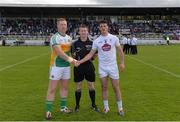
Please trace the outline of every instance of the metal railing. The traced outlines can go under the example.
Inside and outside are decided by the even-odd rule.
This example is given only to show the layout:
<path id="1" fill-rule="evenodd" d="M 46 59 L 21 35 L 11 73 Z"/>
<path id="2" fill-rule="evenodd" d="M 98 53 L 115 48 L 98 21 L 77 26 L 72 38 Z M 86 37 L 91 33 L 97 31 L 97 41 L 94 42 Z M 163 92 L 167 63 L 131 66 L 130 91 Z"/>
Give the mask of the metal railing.
<path id="1" fill-rule="evenodd" d="M 5 34 L 0 34 L 1 39 L 2 38 L 5 38 L 7 40 L 16 40 L 14 39 L 23 40 L 45 40 L 49 37 L 46 35 L 36 35 L 20 34 L 7 34 L 3 35 Z M 141 40 L 160 40 L 164 39 L 164 35 L 161 33 L 137 33 L 139 34 L 135 34 L 136 38 L 140 39 Z M 120 37 L 122 36 L 118 35 L 116 36 Z M 77 39 L 79 36 L 80 35 L 77 35 Z M 172 38 L 171 36 L 170 39 Z"/>

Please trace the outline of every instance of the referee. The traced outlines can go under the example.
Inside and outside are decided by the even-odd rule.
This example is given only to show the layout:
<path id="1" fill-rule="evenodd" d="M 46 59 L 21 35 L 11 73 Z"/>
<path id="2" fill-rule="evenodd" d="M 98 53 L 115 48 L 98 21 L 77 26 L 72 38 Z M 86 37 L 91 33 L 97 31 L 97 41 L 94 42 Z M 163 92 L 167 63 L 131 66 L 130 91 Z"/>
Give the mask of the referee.
<path id="1" fill-rule="evenodd" d="M 86 79 L 88 83 L 89 95 L 92 103 L 92 107 L 91 108 L 95 111 L 99 111 L 95 103 L 95 90 L 94 86 L 95 78 L 95 69 L 93 64 L 91 60 L 89 60 L 77 67 L 74 67 L 74 80 L 76 84 L 76 89 L 75 94 L 76 104 L 75 111 L 78 112 L 80 107 L 81 91 L 81 85 L 83 80 Z M 76 60 L 80 60 L 82 59 L 91 51 L 92 45 L 93 42 L 89 40 L 88 35 L 88 30 L 87 26 L 83 25 L 82 24 L 79 28 L 79 30 L 80 38 L 72 44 L 72 48 L 71 49 L 72 55 Z"/>

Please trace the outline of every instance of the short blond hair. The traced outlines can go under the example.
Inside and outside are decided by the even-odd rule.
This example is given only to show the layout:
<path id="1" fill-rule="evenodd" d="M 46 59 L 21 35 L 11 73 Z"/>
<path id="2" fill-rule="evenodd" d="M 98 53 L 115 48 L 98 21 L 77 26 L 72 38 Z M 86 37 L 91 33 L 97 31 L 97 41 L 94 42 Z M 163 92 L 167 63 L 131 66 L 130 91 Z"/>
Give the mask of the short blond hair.
<path id="1" fill-rule="evenodd" d="M 66 21 L 66 19 L 64 18 L 59 18 L 58 17 L 57 22 L 62 21 Z"/>

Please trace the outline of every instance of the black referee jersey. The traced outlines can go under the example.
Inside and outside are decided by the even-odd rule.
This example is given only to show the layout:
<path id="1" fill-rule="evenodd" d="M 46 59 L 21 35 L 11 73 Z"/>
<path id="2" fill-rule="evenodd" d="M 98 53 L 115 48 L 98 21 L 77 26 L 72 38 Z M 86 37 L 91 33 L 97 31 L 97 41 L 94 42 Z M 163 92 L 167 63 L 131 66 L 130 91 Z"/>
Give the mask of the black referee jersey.
<path id="1" fill-rule="evenodd" d="M 89 60 L 85 62 L 84 63 L 77 67 L 74 67 L 74 81 L 76 82 L 80 82 L 84 80 L 85 79 L 90 82 L 95 82 L 95 69 L 93 64 L 91 60 Z M 76 60 L 80 60 L 82 59 L 91 51 L 93 42 L 88 39 L 88 40 L 84 42 L 79 39 L 73 43 L 72 46 L 71 50 L 72 54 Z"/>
<path id="2" fill-rule="evenodd" d="M 84 42 L 80 40 L 80 38 L 72 44 L 71 51 L 72 54 L 76 60 L 81 60 L 82 59 L 91 51 L 93 42 L 88 39 L 88 40 Z M 92 63 L 91 60 L 89 60 L 85 62 L 82 64 L 87 64 Z"/>

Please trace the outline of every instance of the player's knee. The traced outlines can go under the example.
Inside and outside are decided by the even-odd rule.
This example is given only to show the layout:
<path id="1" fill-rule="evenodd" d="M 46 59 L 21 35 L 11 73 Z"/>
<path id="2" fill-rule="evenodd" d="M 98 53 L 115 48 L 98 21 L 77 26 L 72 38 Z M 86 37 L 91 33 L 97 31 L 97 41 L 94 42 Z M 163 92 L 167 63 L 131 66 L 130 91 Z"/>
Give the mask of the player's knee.
<path id="1" fill-rule="evenodd" d="M 76 92 L 81 92 L 81 89 L 76 89 Z"/>
<path id="2" fill-rule="evenodd" d="M 50 89 L 48 92 L 48 94 L 53 95 L 54 95 L 56 90 L 54 89 Z"/>
<path id="3" fill-rule="evenodd" d="M 89 90 L 94 90 L 95 89 L 93 83 L 89 83 L 88 86 Z"/>
<path id="4" fill-rule="evenodd" d="M 94 86 L 90 86 L 88 87 L 90 91 L 95 90 Z"/>
<path id="5" fill-rule="evenodd" d="M 107 86 L 106 85 L 102 85 L 102 89 L 103 91 L 107 91 Z"/>
<path id="6" fill-rule="evenodd" d="M 69 88 L 65 87 L 61 89 L 64 91 L 68 91 L 68 89 Z"/>
<path id="7" fill-rule="evenodd" d="M 81 83 L 77 83 L 79 84 L 76 84 L 76 90 L 80 90 L 79 89 L 81 90 Z"/>

